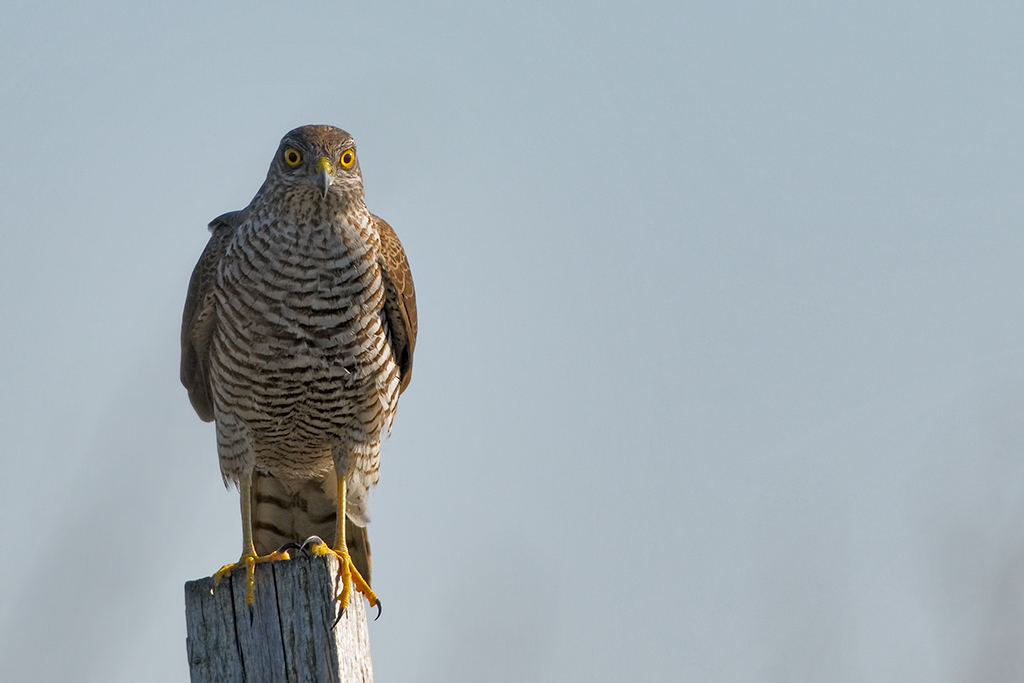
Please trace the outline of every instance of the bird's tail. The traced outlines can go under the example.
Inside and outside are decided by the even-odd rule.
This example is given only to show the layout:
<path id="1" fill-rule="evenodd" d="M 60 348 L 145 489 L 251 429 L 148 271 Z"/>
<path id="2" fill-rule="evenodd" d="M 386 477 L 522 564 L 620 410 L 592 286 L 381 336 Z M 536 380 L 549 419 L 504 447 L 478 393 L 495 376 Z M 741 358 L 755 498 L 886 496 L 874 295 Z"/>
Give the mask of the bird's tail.
<path id="1" fill-rule="evenodd" d="M 267 554 L 290 542 L 302 543 L 311 536 L 317 536 L 333 547 L 336 538 L 337 488 L 333 471 L 325 478 L 291 482 L 283 481 L 269 474 L 257 471 L 253 473 L 251 490 L 253 538 L 256 551 L 259 555 Z M 371 556 L 366 527 L 357 527 L 346 517 L 346 543 L 356 568 L 369 584 L 371 578 Z"/>

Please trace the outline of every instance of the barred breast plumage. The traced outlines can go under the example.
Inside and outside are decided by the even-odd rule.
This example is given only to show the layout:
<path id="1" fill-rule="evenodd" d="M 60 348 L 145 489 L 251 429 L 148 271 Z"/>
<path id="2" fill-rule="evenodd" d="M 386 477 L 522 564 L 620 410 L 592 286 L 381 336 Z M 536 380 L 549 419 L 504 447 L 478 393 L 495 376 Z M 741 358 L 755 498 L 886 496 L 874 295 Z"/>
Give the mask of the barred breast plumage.
<path id="1" fill-rule="evenodd" d="M 368 522 L 367 491 L 378 482 L 380 444 L 390 431 L 399 398 L 410 378 L 416 331 L 415 293 L 404 252 L 391 227 L 366 209 L 354 143 L 346 132 L 327 126 L 305 126 L 285 135 L 264 184 L 246 209 L 219 217 L 211 225 L 212 237 L 193 275 L 183 321 L 182 379 L 201 418 L 215 420 L 222 476 L 242 488 L 243 544 L 252 539 L 260 556 L 282 543 L 319 535 L 332 545 L 340 483 L 348 519 L 359 528 Z M 250 510 L 253 538 L 248 540 L 245 527 Z M 369 578 L 369 547 L 361 570 Z M 365 532 L 352 539 L 366 546 Z"/>

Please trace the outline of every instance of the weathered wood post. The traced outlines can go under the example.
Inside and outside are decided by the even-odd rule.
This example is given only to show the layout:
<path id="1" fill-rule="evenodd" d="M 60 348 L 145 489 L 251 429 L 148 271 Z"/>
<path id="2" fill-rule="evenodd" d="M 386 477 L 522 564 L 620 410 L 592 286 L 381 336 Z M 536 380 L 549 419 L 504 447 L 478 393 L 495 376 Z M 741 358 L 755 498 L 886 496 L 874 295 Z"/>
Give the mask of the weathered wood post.
<path id="1" fill-rule="evenodd" d="M 365 603 L 361 595 L 354 593 L 346 613 L 332 630 L 338 608 L 334 596 L 340 592 L 337 577 L 338 564 L 334 556 L 298 557 L 291 560 L 262 563 L 256 566 L 255 602 L 251 609 L 245 603 L 244 571 L 236 572 L 222 582 L 211 595 L 211 577 L 185 583 L 188 658 L 192 683 L 373 683 Z"/>

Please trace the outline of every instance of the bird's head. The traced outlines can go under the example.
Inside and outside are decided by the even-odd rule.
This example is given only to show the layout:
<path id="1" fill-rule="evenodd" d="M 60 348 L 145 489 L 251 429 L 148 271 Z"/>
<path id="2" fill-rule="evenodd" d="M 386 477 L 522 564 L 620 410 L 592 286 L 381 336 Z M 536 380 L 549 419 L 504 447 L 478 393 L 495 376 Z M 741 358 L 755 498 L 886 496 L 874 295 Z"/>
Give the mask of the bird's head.
<path id="1" fill-rule="evenodd" d="M 362 181 L 353 138 L 347 132 L 331 126 L 321 125 L 309 125 L 292 130 L 282 139 L 277 154 L 268 174 L 268 180 L 284 185 L 289 192 L 296 192 L 303 195 L 318 195 L 320 200 L 327 201 L 331 198 L 347 203 L 356 198 L 362 198 Z"/>

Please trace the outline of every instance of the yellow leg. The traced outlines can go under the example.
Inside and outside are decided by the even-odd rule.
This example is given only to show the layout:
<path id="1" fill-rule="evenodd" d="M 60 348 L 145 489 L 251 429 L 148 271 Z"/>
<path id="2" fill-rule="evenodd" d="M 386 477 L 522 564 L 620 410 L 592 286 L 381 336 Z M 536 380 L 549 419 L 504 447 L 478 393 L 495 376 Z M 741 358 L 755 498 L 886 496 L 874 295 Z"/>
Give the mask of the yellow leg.
<path id="1" fill-rule="evenodd" d="M 320 543 L 310 549 L 317 555 L 332 554 L 338 558 L 342 584 L 342 592 L 336 599 L 341 602 L 342 612 L 347 608 L 353 587 L 366 597 L 371 606 L 380 606 L 380 601 L 356 568 L 347 548 L 345 528 L 346 512 L 346 495 L 347 483 L 344 476 L 338 476 L 338 503 L 336 540 L 333 548 L 328 548 L 325 543 Z"/>
<path id="2" fill-rule="evenodd" d="M 229 576 L 234 571 L 244 566 L 246 571 L 246 603 L 251 606 L 254 602 L 254 578 L 255 564 L 262 562 L 291 559 L 287 551 L 280 552 L 276 551 L 265 556 L 258 556 L 254 548 L 252 530 L 251 507 L 251 477 L 243 477 L 240 483 L 240 504 L 242 521 L 243 541 L 242 555 L 237 563 L 225 565 L 214 574 L 211 592 L 215 589 L 222 579 Z"/>

